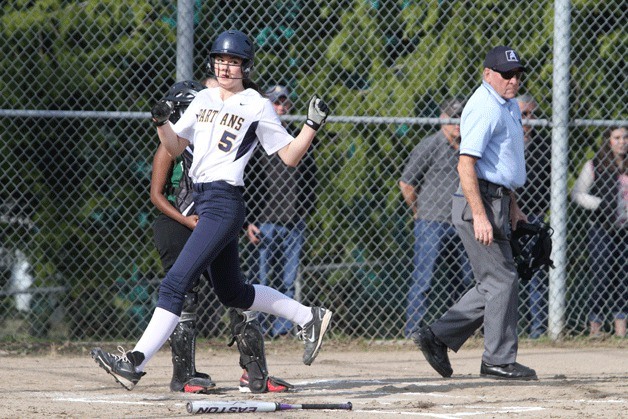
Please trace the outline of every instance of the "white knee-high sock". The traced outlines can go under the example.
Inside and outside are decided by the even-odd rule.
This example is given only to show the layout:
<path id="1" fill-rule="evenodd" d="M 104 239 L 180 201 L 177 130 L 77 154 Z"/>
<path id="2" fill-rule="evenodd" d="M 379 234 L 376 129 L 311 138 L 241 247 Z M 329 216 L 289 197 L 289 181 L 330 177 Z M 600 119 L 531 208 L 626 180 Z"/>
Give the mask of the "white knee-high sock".
<path id="1" fill-rule="evenodd" d="M 170 336 L 176 327 L 180 317 L 164 309 L 157 307 L 154 311 L 153 315 L 141 338 L 137 343 L 133 351 L 138 351 L 143 353 L 145 358 L 141 365 L 136 367 L 136 371 L 140 372 L 144 370 L 145 366 L 155 353 L 160 349 Z"/>
<path id="2" fill-rule="evenodd" d="M 267 286 L 255 284 L 255 297 L 252 305 L 249 310 L 259 311 L 287 319 L 301 326 L 303 326 L 313 319 L 311 308 L 304 305 L 274 289 Z"/>

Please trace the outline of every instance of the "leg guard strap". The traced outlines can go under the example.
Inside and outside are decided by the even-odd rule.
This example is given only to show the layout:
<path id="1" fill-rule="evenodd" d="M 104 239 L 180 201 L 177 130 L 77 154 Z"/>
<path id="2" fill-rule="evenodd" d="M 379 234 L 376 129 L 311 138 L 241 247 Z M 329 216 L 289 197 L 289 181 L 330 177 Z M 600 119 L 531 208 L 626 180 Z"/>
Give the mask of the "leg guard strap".
<path id="1" fill-rule="evenodd" d="M 228 346 L 232 346 L 236 342 L 240 353 L 240 366 L 247 371 L 249 378 L 249 385 L 251 392 L 257 393 L 266 391 L 268 376 L 268 372 L 265 354 L 264 341 L 261 327 L 257 318 L 257 313 L 253 312 L 246 312 L 239 309 L 230 308 L 229 313 L 231 324 L 232 339 Z"/>

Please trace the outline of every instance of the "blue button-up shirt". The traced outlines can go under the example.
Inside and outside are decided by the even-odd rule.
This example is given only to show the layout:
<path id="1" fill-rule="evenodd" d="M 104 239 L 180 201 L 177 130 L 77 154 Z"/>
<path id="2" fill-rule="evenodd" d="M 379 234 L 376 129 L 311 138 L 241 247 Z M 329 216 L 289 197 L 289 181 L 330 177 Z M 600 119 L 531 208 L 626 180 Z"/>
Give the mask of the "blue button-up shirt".
<path id="1" fill-rule="evenodd" d="M 465 106 L 461 118 L 461 135 L 460 154 L 470 155 L 478 158 L 475 168 L 479 179 L 483 179 L 513 190 L 524 185 L 526 178 L 523 131 L 520 109 L 515 99 L 507 100 L 502 97 L 484 80 L 482 85 L 475 91 Z"/>

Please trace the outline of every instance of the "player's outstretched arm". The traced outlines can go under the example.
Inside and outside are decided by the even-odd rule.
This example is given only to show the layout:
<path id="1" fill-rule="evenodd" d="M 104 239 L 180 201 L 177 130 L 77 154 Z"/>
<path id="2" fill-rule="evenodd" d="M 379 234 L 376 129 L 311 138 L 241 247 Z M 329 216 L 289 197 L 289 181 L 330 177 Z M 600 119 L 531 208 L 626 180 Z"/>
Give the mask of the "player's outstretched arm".
<path id="1" fill-rule="evenodd" d="M 296 136 L 294 140 L 278 151 L 279 156 L 286 165 L 294 167 L 299 163 L 309 148 L 316 134 L 317 130 L 323 126 L 329 113 L 329 109 L 325 102 L 315 94 L 310 100 L 306 122 L 300 133 Z"/>

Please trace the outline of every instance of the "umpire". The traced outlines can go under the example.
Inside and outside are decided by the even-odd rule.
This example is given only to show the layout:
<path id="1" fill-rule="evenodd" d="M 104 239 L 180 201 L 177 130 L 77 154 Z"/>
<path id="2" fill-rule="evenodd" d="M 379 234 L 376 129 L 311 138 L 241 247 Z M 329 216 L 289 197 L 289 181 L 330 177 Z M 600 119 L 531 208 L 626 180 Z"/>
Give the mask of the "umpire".
<path id="1" fill-rule="evenodd" d="M 471 262 L 476 284 L 436 322 L 413 333 L 412 337 L 432 367 L 445 378 L 451 376 L 453 371 L 448 358 L 447 349 L 456 351 L 484 323 L 484 351 L 479 375 L 486 377 L 513 380 L 537 380 L 535 371 L 516 362 L 518 346 L 517 326 L 518 318 L 518 276 L 509 240 L 512 228 L 521 220 L 528 221 L 517 204 L 514 190 L 524 185 L 526 179 L 523 131 L 520 111 L 515 98 L 525 69 L 518 54 L 510 47 L 498 46 L 488 52 L 484 61 L 483 81 L 470 98 L 462 113 L 460 154 L 458 166 L 460 185 L 454 196 L 452 206 L 452 220 Z"/>

